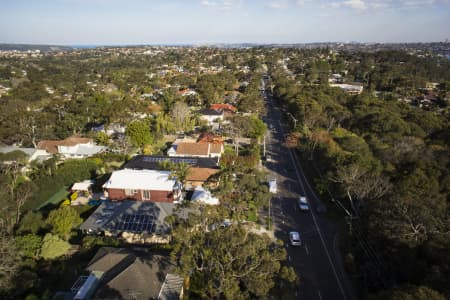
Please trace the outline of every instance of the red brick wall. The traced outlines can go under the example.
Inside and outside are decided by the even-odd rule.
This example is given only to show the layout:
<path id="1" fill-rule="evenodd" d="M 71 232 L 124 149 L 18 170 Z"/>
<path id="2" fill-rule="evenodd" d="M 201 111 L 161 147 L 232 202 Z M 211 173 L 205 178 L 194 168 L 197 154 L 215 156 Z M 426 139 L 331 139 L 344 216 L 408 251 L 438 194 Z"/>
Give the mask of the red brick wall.
<path id="1" fill-rule="evenodd" d="M 126 196 L 125 194 L 125 190 L 119 189 L 107 189 L 109 196 L 110 199 L 115 200 L 122 200 L 131 199 L 139 201 L 142 201 L 142 191 L 139 190 L 134 196 Z M 150 191 L 150 200 L 148 201 L 157 202 L 173 202 L 173 192 L 165 191 L 152 191 L 154 190 Z"/>

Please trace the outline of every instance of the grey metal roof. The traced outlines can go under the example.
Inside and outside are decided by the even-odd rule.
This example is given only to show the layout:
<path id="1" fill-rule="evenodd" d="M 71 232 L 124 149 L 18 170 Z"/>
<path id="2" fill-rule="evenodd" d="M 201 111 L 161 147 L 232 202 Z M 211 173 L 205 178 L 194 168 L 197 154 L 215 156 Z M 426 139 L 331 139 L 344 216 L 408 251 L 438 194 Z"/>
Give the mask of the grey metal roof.
<path id="1" fill-rule="evenodd" d="M 82 145 L 78 145 L 75 155 L 94 155 L 106 149 L 106 147 L 104 146 L 93 145 L 93 146 Z"/>
<path id="2" fill-rule="evenodd" d="M 119 226 L 124 219 L 130 219 L 125 216 L 145 216 L 146 221 L 152 222 L 152 226 L 134 226 L 128 230 L 131 232 L 141 233 L 138 229 L 142 229 L 142 233 L 147 232 L 148 233 L 169 234 L 169 225 L 164 221 L 166 217 L 172 214 L 175 206 L 173 203 L 149 202 L 124 200 L 122 201 L 106 201 L 100 204 L 99 206 L 80 227 L 80 229 L 89 233 L 102 232 L 107 231 L 118 234 L 127 231 L 128 227 Z"/>
<path id="3" fill-rule="evenodd" d="M 138 155 L 134 157 L 123 166 L 123 168 L 132 169 L 142 169 L 157 170 L 161 168 L 160 165 L 161 162 L 166 161 L 173 163 L 183 163 L 191 165 L 192 167 L 205 168 L 217 168 L 218 160 L 213 158 L 193 157 L 172 157 L 164 156 L 142 155 Z"/>
<path id="4" fill-rule="evenodd" d="M 33 155 L 38 149 L 32 148 L 24 148 L 13 146 L 2 146 L 4 147 L 0 147 L 0 153 L 7 153 L 15 151 L 21 151 L 25 153 L 29 157 Z"/>

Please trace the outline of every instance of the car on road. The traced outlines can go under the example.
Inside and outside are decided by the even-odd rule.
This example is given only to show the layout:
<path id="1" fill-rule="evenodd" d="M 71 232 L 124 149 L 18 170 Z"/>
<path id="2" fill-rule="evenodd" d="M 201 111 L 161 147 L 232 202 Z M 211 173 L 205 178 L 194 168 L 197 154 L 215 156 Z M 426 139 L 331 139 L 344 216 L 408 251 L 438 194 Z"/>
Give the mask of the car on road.
<path id="1" fill-rule="evenodd" d="M 291 245 L 294 246 L 300 246 L 302 245 L 301 240 L 300 233 L 295 231 L 291 231 L 290 233 L 289 231 L 289 240 Z"/>
<path id="2" fill-rule="evenodd" d="M 277 193 L 277 184 L 276 179 L 271 179 L 271 181 L 270 179 L 268 183 L 269 185 L 269 192 L 272 193 Z"/>
<path id="3" fill-rule="evenodd" d="M 298 205 L 300 210 L 304 211 L 308 211 L 309 209 L 309 204 L 306 197 L 304 196 L 300 196 L 298 200 Z"/>

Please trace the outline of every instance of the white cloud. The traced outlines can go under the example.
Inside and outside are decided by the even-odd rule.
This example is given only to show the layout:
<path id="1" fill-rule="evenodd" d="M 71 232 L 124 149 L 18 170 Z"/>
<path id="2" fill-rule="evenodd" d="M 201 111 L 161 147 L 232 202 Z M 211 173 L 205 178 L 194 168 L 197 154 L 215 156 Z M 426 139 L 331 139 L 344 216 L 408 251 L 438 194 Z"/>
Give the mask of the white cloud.
<path id="1" fill-rule="evenodd" d="M 439 2 L 444 3 L 449 3 L 449 0 L 344 0 L 346 1 L 332 2 L 329 6 L 336 7 L 346 7 L 358 10 L 375 9 L 400 8 L 419 8 L 428 6 L 436 4 Z"/>
<path id="2" fill-rule="evenodd" d="M 240 1 L 238 0 L 202 0 L 202 5 L 209 7 L 216 8 L 222 10 L 230 10 L 233 8 L 234 8 L 239 5 Z"/>
<path id="3" fill-rule="evenodd" d="M 433 0 L 401 0 L 400 3 L 404 5 L 402 6 L 411 7 L 420 7 L 422 6 L 434 4 L 436 2 Z"/>
<path id="4" fill-rule="evenodd" d="M 367 4 L 362 0 L 344 0 L 346 1 L 337 2 L 333 2 L 329 4 L 333 7 L 346 7 L 358 10 L 363 10 L 367 9 Z"/>
<path id="5" fill-rule="evenodd" d="M 265 3 L 265 7 L 275 9 L 283 9 L 288 8 L 294 6 L 302 6 L 306 4 L 306 3 L 313 2 L 313 0 L 273 0 Z"/>

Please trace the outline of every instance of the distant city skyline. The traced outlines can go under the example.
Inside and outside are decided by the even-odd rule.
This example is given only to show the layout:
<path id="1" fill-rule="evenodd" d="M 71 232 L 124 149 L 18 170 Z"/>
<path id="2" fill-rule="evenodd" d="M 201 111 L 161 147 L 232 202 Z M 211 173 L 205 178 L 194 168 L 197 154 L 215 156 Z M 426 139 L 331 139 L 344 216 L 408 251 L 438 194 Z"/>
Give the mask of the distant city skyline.
<path id="1" fill-rule="evenodd" d="M 154 44 L 269 43 L 351 42 L 424 42 L 443 41 L 450 38 L 450 0 L 254 0 L 126 0 L 43 0 L 39 1 L 23 0 L 0 0 L 0 43 L 56 44 L 61 45 L 121 45 Z"/>

